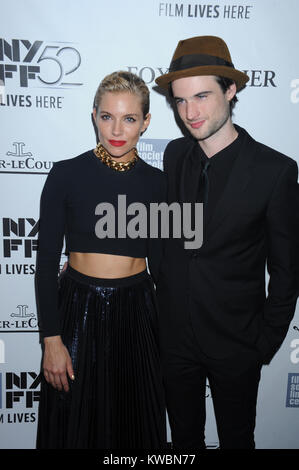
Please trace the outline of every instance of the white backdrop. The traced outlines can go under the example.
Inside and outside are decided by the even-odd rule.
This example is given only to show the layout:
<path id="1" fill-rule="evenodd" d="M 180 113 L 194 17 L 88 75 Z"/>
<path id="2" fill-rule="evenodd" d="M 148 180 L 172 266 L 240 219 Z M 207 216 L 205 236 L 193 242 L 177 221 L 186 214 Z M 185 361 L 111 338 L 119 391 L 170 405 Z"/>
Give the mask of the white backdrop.
<path id="1" fill-rule="evenodd" d="M 227 41 L 235 67 L 248 73 L 250 77 L 247 87 L 240 94 L 234 117 L 236 123 L 246 128 L 253 137 L 299 161 L 298 138 L 299 87 L 298 34 L 299 0 L 219 0 L 199 1 L 188 0 L 161 2 L 157 0 L 52 0 L 46 3 L 35 0 L 1 0 L 0 79 L 1 104 L 0 109 L 1 128 L 0 151 L 1 204 L 0 267 L 1 293 L 0 322 L 0 449 L 34 448 L 39 394 L 39 371 L 41 358 L 34 291 L 34 277 L 37 242 L 40 194 L 52 162 L 74 156 L 95 146 L 95 136 L 91 120 L 93 96 L 100 80 L 114 70 L 130 70 L 140 75 L 150 86 L 152 122 L 139 147 L 141 157 L 153 165 L 162 167 L 163 151 L 168 141 L 181 135 L 164 97 L 155 90 L 154 78 L 166 72 L 179 39 L 200 35 L 217 35 Z M 263 368 L 257 408 L 256 442 L 257 448 L 274 449 L 299 449 L 299 321 L 298 308 L 285 341 L 270 365 Z M 207 445 L 217 447 L 218 441 L 211 398 L 207 386 Z"/>

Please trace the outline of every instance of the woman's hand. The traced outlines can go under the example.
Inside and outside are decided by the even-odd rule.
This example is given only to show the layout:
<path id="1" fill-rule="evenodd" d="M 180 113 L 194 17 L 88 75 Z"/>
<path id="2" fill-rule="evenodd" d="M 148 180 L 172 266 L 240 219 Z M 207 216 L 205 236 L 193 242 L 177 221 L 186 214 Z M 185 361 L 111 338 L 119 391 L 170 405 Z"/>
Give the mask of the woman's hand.
<path id="1" fill-rule="evenodd" d="M 74 381 L 74 373 L 71 358 L 67 349 L 64 345 L 62 341 L 60 336 L 53 336 L 44 338 L 45 349 L 44 351 L 43 368 L 45 379 L 49 383 L 55 388 L 59 390 L 69 391 L 69 386 L 68 382 L 67 375 Z"/>

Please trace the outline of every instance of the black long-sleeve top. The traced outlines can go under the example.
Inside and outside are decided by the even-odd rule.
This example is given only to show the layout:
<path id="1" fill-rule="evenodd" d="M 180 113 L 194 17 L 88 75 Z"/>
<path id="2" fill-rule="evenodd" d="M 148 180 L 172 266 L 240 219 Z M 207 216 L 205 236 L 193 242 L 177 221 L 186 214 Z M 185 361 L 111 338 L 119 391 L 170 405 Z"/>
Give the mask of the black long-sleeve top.
<path id="1" fill-rule="evenodd" d="M 41 324 L 42 336 L 60 335 L 60 320 L 58 308 L 58 278 L 59 266 L 64 238 L 67 253 L 72 252 L 101 253 L 128 256 L 138 258 L 147 258 L 150 272 L 155 282 L 162 251 L 159 239 L 150 238 L 147 226 L 147 238 L 131 238 L 127 235 L 123 238 L 119 238 L 117 221 L 119 194 L 126 203 L 126 209 L 132 203 L 142 203 L 148 210 L 150 203 L 159 203 L 166 200 L 166 180 L 162 171 L 148 164 L 139 158 L 134 167 L 124 172 L 118 172 L 104 164 L 95 156 L 94 152 L 90 150 L 74 158 L 57 162 L 50 171 L 42 191 L 40 211 L 39 244 L 37 259 L 36 281 L 37 287 L 38 306 Z M 102 212 L 102 215 L 96 214 L 96 207 L 103 202 L 112 204 L 115 211 L 115 238 L 99 238 L 99 232 L 96 233 L 96 225 L 107 212 Z M 126 220 L 135 219 L 131 214 Z M 102 225 L 102 232 L 109 227 Z"/>

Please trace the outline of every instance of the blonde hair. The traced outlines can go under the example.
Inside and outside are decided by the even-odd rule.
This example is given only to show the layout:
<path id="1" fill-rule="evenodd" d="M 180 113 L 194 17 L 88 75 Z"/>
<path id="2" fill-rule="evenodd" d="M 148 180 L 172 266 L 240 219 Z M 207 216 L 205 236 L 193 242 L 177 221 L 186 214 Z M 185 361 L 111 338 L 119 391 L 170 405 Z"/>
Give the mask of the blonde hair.
<path id="1" fill-rule="evenodd" d="M 143 115 L 144 119 L 149 111 L 150 100 L 149 97 L 149 90 L 147 86 L 143 80 L 138 76 L 130 72 L 124 71 L 116 71 L 106 76 L 101 82 L 95 94 L 94 103 L 93 107 L 97 110 L 100 104 L 103 95 L 107 92 L 128 92 L 133 93 L 140 96 Z"/>

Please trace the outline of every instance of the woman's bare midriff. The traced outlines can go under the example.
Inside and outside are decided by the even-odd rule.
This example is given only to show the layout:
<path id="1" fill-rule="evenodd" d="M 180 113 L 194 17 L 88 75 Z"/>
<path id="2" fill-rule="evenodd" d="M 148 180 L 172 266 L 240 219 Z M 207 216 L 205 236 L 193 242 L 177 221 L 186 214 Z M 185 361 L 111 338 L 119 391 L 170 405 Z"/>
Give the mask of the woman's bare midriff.
<path id="1" fill-rule="evenodd" d="M 135 258 L 131 257 L 98 253 L 87 253 L 71 252 L 69 256 L 69 265 L 74 269 L 85 275 L 100 278 L 119 278 L 131 276 L 139 273 L 146 269 L 146 262 L 144 258 Z"/>

